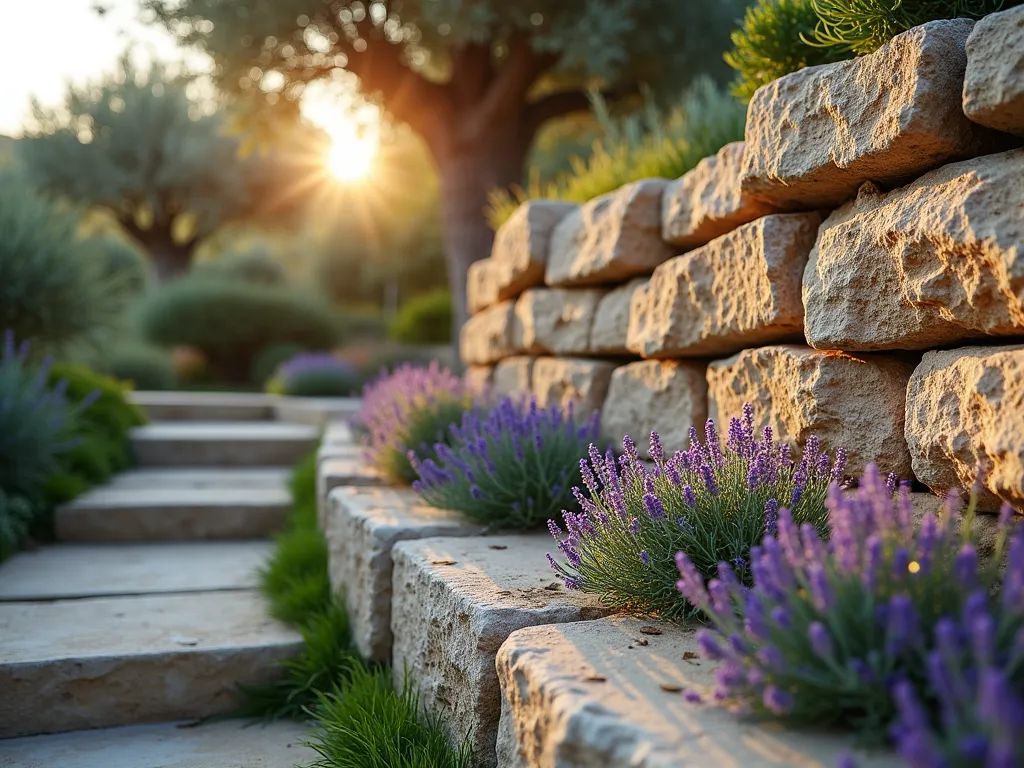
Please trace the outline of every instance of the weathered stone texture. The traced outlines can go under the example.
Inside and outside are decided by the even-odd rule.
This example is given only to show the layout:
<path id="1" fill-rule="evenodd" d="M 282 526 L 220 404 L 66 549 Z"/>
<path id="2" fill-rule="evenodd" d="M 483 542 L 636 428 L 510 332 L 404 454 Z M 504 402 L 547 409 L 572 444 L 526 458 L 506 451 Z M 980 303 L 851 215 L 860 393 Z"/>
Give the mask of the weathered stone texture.
<path id="1" fill-rule="evenodd" d="M 965 43 L 974 23 L 966 19 L 933 21 L 904 32 L 873 53 L 853 60 L 801 69 L 757 90 L 749 106 L 741 181 L 742 191 L 754 197 L 792 208 L 820 208 L 839 204 L 852 197 L 864 181 L 890 186 L 906 183 L 927 171 L 954 160 L 1003 149 L 998 137 L 968 120 L 960 107 L 966 62 Z"/>
<path id="2" fill-rule="evenodd" d="M 326 524 L 327 502 L 330 492 L 338 487 L 372 487 L 384 485 L 386 480 L 375 469 L 365 462 L 361 450 L 352 445 L 348 452 L 331 455 L 318 463 L 317 474 L 317 495 L 318 521 L 322 531 Z"/>
<path id="3" fill-rule="evenodd" d="M 469 318 L 462 327 L 460 334 L 460 352 L 463 362 L 468 365 L 488 365 L 514 353 L 513 338 L 514 314 L 515 302 L 509 300 L 491 307 Z"/>
<path id="4" fill-rule="evenodd" d="M 564 408 L 572 403 L 577 417 L 585 417 L 602 407 L 615 364 L 607 361 L 567 358 L 542 357 L 537 359 L 533 368 L 533 391 L 542 407 L 558 405 Z"/>
<path id="5" fill-rule="evenodd" d="M 881 355 L 855 355 L 839 352 L 824 352 L 797 345 L 778 345 L 743 351 L 730 358 L 711 363 L 708 369 L 709 416 L 724 428 L 730 417 L 740 415 L 743 404 L 749 402 L 754 406 L 756 429 L 771 426 L 777 436 L 801 447 L 811 434 L 816 435 L 824 447 L 833 451 L 842 445 L 848 452 L 848 475 L 858 475 L 866 463 L 874 462 L 885 472 L 895 472 L 902 478 L 911 479 L 911 461 L 904 433 L 907 382 L 915 366 Z"/>
<path id="6" fill-rule="evenodd" d="M 497 396 L 521 396 L 531 394 L 534 363 L 537 358 L 530 356 L 513 356 L 503 360 L 494 367 L 493 390 Z"/>
<path id="7" fill-rule="evenodd" d="M 1024 510 L 1024 344 L 996 347 L 969 347 L 952 350 L 927 352 L 909 382 L 906 410 L 906 434 L 916 477 L 938 493 L 953 489 L 970 490 L 979 468 L 983 471 L 984 491 L 979 503 L 982 509 L 994 510 L 1003 499 Z"/>
<path id="8" fill-rule="evenodd" d="M 564 218 L 555 229 L 552 236 L 545 281 L 549 286 L 573 286 L 621 282 L 635 276 L 648 274 L 658 265 L 674 254 L 673 247 L 662 241 L 660 217 L 662 192 L 668 181 L 662 179 L 648 179 L 625 185 L 616 191 L 591 200 Z"/>
<path id="9" fill-rule="evenodd" d="M 548 261 L 551 236 L 556 226 L 570 213 L 579 207 L 575 204 L 552 200 L 532 200 L 521 205 L 511 217 L 497 231 L 491 257 L 493 261 L 506 267 L 501 274 L 499 291 L 501 299 L 513 298 L 527 288 L 543 284 L 545 271 Z"/>
<path id="10" fill-rule="evenodd" d="M 807 258 L 815 240 L 820 219 L 817 213 L 768 215 L 728 233 L 695 250 L 672 259 L 656 269 L 647 287 L 633 295 L 627 339 L 627 348 L 647 358 L 704 355 L 726 355 L 754 345 L 800 339 L 803 325 L 801 282 Z"/>
<path id="11" fill-rule="evenodd" d="M 458 744 L 468 737 L 475 753 L 474 766 L 495 767 L 495 741 L 501 706 L 500 688 L 495 670 L 495 654 L 511 632 L 524 627 L 595 619 L 607 615 L 596 596 L 566 590 L 548 567 L 544 556 L 553 543 L 545 533 L 457 539 L 438 538 L 400 544 L 394 548 L 394 580 L 393 619 L 395 684 L 401 687 L 405 670 L 426 711 L 437 715 L 451 742 Z"/>
<path id="12" fill-rule="evenodd" d="M 582 354 L 587 351 L 591 328 L 598 304 L 605 292 L 600 289 L 562 289 L 537 288 L 526 290 L 516 302 L 513 341 L 515 348 L 530 354 L 552 353 L 565 355 Z"/>
<path id="13" fill-rule="evenodd" d="M 611 355 L 624 355 L 629 352 L 626 345 L 631 301 L 634 294 L 648 283 L 646 279 L 637 278 L 607 293 L 599 302 L 591 329 L 588 351 L 592 354 Z"/>
<path id="14" fill-rule="evenodd" d="M 492 389 L 494 366 L 486 365 L 471 365 L 466 368 L 464 378 L 469 388 L 476 393 L 487 393 Z"/>
<path id="15" fill-rule="evenodd" d="M 651 361 L 634 362 L 614 370 L 601 415 L 601 440 L 619 446 L 624 435 L 630 434 L 644 458 L 648 458 L 648 438 L 652 430 L 657 430 L 668 453 L 685 448 L 688 429 L 692 425 L 702 432 L 707 416 L 706 364 L 687 361 Z"/>
<path id="16" fill-rule="evenodd" d="M 426 506 L 410 488 L 337 488 L 329 494 L 324 531 L 329 553 L 329 575 L 332 592 L 344 595 L 354 645 L 362 656 L 370 661 L 387 662 L 391 657 L 392 550 L 397 541 L 438 536 L 456 537 L 479 534 L 481 528 L 467 523 L 457 513 Z"/>
<path id="17" fill-rule="evenodd" d="M 744 150 L 744 142 L 733 142 L 725 146 L 715 155 L 705 158 L 683 176 L 666 187 L 662 200 L 662 236 L 665 241 L 683 249 L 696 248 L 744 224 L 775 211 L 771 204 L 757 200 L 743 193 L 740 187 L 740 172 Z"/>
<path id="18" fill-rule="evenodd" d="M 467 272 L 467 306 L 470 313 L 477 313 L 499 302 L 499 274 L 502 268 L 491 259 L 487 258 L 475 262 L 470 265 Z"/>
<path id="19" fill-rule="evenodd" d="M 803 292 L 807 341 L 817 348 L 850 350 L 925 349 L 988 335 L 1024 335 L 1024 150 L 1016 150 L 947 165 L 902 188 L 885 194 L 866 184 L 856 199 L 837 210 L 825 222 L 805 270 Z"/>
<path id="20" fill-rule="evenodd" d="M 783 729 L 772 723 L 756 723 L 710 703 L 717 664 L 701 657 L 693 627 L 622 617 L 524 629 L 512 633 L 497 654 L 496 665 L 502 697 L 497 746 L 498 764 L 504 768 L 764 768 L 833 766 L 852 745 L 853 735 Z M 891 752 L 856 753 L 857 764 L 869 768 L 894 768 L 901 763 Z M 703 694 L 707 704 L 688 704 L 679 691 L 691 688 Z"/>
<path id="21" fill-rule="evenodd" d="M 1024 7 L 1019 6 L 983 18 L 976 24 L 966 43 L 967 63 L 963 93 L 963 109 L 971 120 L 994 129 L 1024 136 Z"/>

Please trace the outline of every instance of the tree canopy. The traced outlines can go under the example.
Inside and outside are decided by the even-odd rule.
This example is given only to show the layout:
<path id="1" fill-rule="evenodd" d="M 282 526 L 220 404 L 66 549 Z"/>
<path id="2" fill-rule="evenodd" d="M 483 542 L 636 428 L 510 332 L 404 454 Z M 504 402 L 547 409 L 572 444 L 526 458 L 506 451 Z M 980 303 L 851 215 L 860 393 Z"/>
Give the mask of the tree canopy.
<path id="1" fill-rule="evenodd" d="M 100 82 L 68 90 L 63 104 L 50 109 L 33 104 L 35 125 L 17 145 L 18 155 L 37 186 L 83 204 L 109 209 L 120 225 L 146 249 L 162 277 L 183 272 L 198 244 L 217 229 L 232 222 L 278 216 L 297 211 L 307 197 L 296 190 L 318 165 L 283 152 L 241 158 L 238 138 L 227 135 L 223 117 L 191 95 L 193 81 L 157 65 L 141 73 L 125 55 L 117 71 Z"/>
<path id="2" fill-rule="evenodd" d="M 465 272 L 471 262 L 487 255 L 493 237 L 483 217 L 489 191 L 523 181 L 524 157 L 539 127 L 548 120 L 588 106 L 588 89 L 598 87 L 613 97 L 635 93 L 641 84 L 666 84 L 677 94 L 696 73 L 726 74 L 720 57 L 746 0 L 374 0 L 146 0 L 143 4 L 184 43 L 196 45 L 213 56 L 218 87 L 246 101 L 258 125 L 266 126 L 281 116 L 294 115 L 307 87 L 318 80 L 355 75 L 364 94 L 377 98 L 391 117 L 412 127 L 426 141 L 438 167 L 449 270 L 458 317 L 464 315 Z"/>

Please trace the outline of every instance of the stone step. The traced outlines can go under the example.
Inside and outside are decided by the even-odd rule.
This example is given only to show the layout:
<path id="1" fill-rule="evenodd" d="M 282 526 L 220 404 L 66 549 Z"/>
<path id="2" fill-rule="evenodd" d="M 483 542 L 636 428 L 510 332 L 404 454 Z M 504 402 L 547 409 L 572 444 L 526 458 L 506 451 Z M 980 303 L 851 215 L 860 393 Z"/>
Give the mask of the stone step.
<path id="1" fill-rule="evenodd" d="M 269 617 L 264 599 L 254 590 L 169 595 L 95 598 L 38 603 L 0 603 L 0 738 L 202 717 L 230 711 L 237 703 L 236 684 L 253 685 L 267 682 L 277 676 L 276 663 L 299 652 L 302 637 Z"/>
<path id="2" fill-rule="evenodd" d="M 131 401 L 141 407 L 151 421 L 257 421 L 274 419 L 275 396 L 259 393 L 230 393 L 171 391 L 136 391 L 131 393 Z"/>
<path id="3" fill-rule="evenodd" d="M 303 743 L 309 728 L 303 724 L 286 721 L 275 722 L 259 727 L 249 727 L 244 722 L 233 720 L 194 725 L 189 722 L 167 723 L 127 726 L 6 740 L 0 746 L 0 767 L 5 768 L 291 768 L 298 764 L 309 764 L 317 754 Z"/>
<path id="4" fill-rule="evenodd" d="M 286 489 L 292 473 L 292 467 L 224 468 L 196 467 L 172 468 L 138 468 L 127 470 L 115 476 L 106 487 L 121 489 L 198 489 L 203 488 Z"/>
<path id="5" fill-rule="evenodd" d="M 0 565 L 0 602 L 49 600 L 254 589 L 257 585 L 257 572 L 273 552 L 273 542 L 213 542 L 158 544 L 58 544 L 15 555 Z"/>
<path id="6" fill-rule="evenodd" d="M 140 464 L 149 467 L 157 466 L 166 467 L 205 466 L 226 467 L 285 466 L 294 465 L 315 448 L 318 438 L 318 429 L 309 426 L 270 422 L 252 422 L 211 421 L 207 422 L 157 422 L 132 429 L 132 439 L 134 451 Z"/>
<path id="7" fill-rule="evenodd" d="M 777 724 L 745 721 L 711 703 L 696 705 L 686 702 L 679 691 L 689 688 L 704 692 L 707 702 L 714 687 L 716 664 L 699 658 L 693 628 L 622 617 L 592 621 L 526 628 L 512 633 L 497 653 L 496 668 L 501 684 L 501 713 L 497 744 L 498 764 L 504 768 L 671 768 L 682 766 L 742 766 L 746 768 L 834 766 L 843 752 L 852 752 L 861 768 L 894 768 L 903 763 L 887 751 L 864 753 L 853 749 L 853 735 L 784 729 Z"/>
<path id="8" fill-rule="evenodd" d="M 278 397 L 274 403 L 274 416 L 281 421 L 303 424 L 323 428 L 333 420 L 349 420 L 355 417 L 361 406 L 360 398 L 352 397 L 324 398 Z"/>
<path id="9" fill-rule="evenodd" d="M 551 571 L 544 555 L 555 547 L 552 538 L 545 534 L 507 534 L 462 538 L 432 538 L 398 543 L 393 550 L 393 590 L 391 600 L 391 629 L 393 636 L 393 668 L 395 683 L 401 687 L 405 674 L 425 710 L 437 716 L 451 743 L 457 744 L 468 738 L 475 754 L 475 765 L 487 768 L 504 765 L 496 760 L 496 738 L 501 708 L 499 684 L 495 669 L 495 654 L 511 632 L 523 627 L 581 621 L 603 617 L 609 613 L 595 596 L 567 590 Z"/>
<path id="10" fill-rule="evenodd" d="M 333 591 L 344 593 L 354 644 L 362 656 L 375 662 L 388 662 L 391 656 L 392 549 L 398 541 L 440 536 L 470 536 L 479 534 L 482 530 L 451 511 L 436 509 L 423 504 L 413 490 L 400 488 L 340 487 L 331 491 L 321 526 L 328 543 L 330 583 Z"/>
<path id="11" fill-rule="evenodd" d="M 290 494 L 282 483 L 275 487 L 191 487 L 184 483 L 177 487 L 123 487 L 115 484 L 94 489 L 57 509 L 55 515 L 56 532 L 59 539 L 66 541 L 170 541 L 216 539 L 242 539 L 265 538 L 283 527 L 291 505 Z"/>

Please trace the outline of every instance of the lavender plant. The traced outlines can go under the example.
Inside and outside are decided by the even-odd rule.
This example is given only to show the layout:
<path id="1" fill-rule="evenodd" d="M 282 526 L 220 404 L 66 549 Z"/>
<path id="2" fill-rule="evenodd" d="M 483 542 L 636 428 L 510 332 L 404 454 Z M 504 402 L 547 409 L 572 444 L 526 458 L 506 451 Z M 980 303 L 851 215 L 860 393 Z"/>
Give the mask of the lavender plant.
<path id="1" fill-rule="evenodd" d="M 610 451 L 604 457 L 591 445 L 588 461 L 581 461 L 581 473 L 587 493 L 573 489 L 582 512 L 563 512 L 568 537 L 553 520 L 548 525 L 565 560 L 561 564 L 548 554 L 549 561 L 568 587 L 598 594 L 606 605 L 675 620 L 694 614 L 694 606 L 676 590 L 675 553 L 685 551 L 704 580 L 714 575 L 720 560 L 735 564 L 741 582 L 748 583 L 752 575 L 748 562 L 750 548 L 775 529 L 779 506 L 791 507 L 795 519 L 826 535 L 827 515 L 824 502 L 828 485 L 841 481 L 846 455 L 840 448 L 834 462 L 812 435 L 798 464 L 792 462 L 788 445 L 779 444 L 768 427 L 758 440 L 754 435 L 752 406 L 746 404 L 742 419 L 732 418 L 724 449 L 712 419 L 705 424 L 705 441 L 690 427 L 690 448 L 666 458 L 657 432 L 651 434 L 650 455 L 655 464 L 652 469 L 640 462 L 633 441 L 626 435 L 618 464 Z"/>
<path id="2" fill-rule="evenodd" d="M 704 574 L 686 553 L 678 553 L 679 590 L 711 619 L 712 628 L 699 632 L 697 641 L 704 657 L 720 661 L 713 699 L 734 703 L 756 714 L 776 716 L 798 724 L 849 725 L 869 735 L 892 734 L 903 757 L 919 768 L 1023 765 L 1024 747 L 1019 738 L 1024 722 L 1024 532 L 1018 529 L 1011 542 L 1001 589 L 996 591 L 1008 536 L 1009 506 L 1003 506 L 995 552 L 981 564 L 970 529 L 975 503 L 969 505 L 959 533 L 953 520 L 960 502 L 952 496 L 941 516 L 927 515 L 916 531 L 911 520 L 911 504 L 905 486 L 894 500 L 895 478 L 884 482 L 875 467 L 869 465 L 855 494 L 845 494 L 833 485 L 828 498 L 832 536 L 826 544 L 811 524 L 798 525 L 787 510 L 780 510 L 776 530 L 751 551 L 752 589 L 742 587 L 739 574 L 727 563 L 719 564 L 718 577 L 705 584 Z M 700 692 L 688 691 L 687 698 L 699 701 Z"/>
<path id="3" fill-rule="evenodd" d="M 290 358 L 279 366 L 275 374 L 267 384 L 268 391 L 291 396 L 308 397 L 337 397 L 350 395 L 358 390 L 360 377 L 358 369 L 351 363 L 341 360 L 327 352 L 313 353 L 304 352 Z"/>
<path id="4" fill-rule="evenodd" d="M 572 499 L 574 484 L 579 482 L 578 466 L 590 442 L 597 437 L 597 413 L 583 423 L 576 420 L 571 405 L 565 414 L 560 407 L 539 408 L 534 397 L 527 402 L 506 397 L 492 409 L 476 408 L 465 413 L 460 426 L 452 426 L 452 447 L 442 444 L 435 445 L 436 458 L 410 457 L 420 479 L 413 485 L 430 505 L 459 511 L 474 521 L 498 528 L 526 529 L 540 526 Z"/>
<path id="5" fill-rule="evenodd" d="M 411 484 L 418 476 L 408 458 L 409 451 L 414 449 L 423 459 L 435 457 L 433 445 L 448 443 L 453 439 L 449 427 L 460 422 L 463 414 L 474 405 L 470 388 L 448 369 L 433 361 L 429 366 L 402 365 L 390 373 L 384 373 L 364 388 L 357 423 L 363 437 L 365 460 L 393 483 Z"/>

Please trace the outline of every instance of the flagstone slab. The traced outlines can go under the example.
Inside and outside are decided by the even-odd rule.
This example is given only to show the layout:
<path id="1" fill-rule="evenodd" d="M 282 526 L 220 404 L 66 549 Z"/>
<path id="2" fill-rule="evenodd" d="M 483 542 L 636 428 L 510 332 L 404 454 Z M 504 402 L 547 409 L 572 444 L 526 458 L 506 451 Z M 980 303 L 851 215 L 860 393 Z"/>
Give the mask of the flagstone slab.
<path id="1" fill-rule="evenodd" d="M 505 764 L 496 759 L 495 747 L 500 709 L 499 681 L 495 672 L 495 653 L 510 634 L 521 627 L 579 621 L 601 617 L 610 613 L 595 596 L 567 590 L 551 570 L 544 555 L 556 547 L 549 534 L 505 534 L 482 537 L 426 539 L 399 543 L 393 550 L 394 567 L 392 607 L 393 671 L 396 686 L 402 685 L 405 674 L 425 709 L 437 716 L 452 745 L 468 738 L 474 752 L 475 765 L 491 767 Z"/>
<path id="2" fill-rule="evenodd" d="M 323 429 L 332 420 L 353 418 L 361 408 L 361 399 L 356 397 L 317 398 L 297 397 L 280 397 L 273 402 L 273 416 L 280 421 L 308 425 Z"/>
<path id="3" fill-rule="evenodd" d="M 57 544 L 19 553 L 0 565 L 0 601 L 23 601 L 152 594 L 254 589 L 258 584 L 257 571 L 272 554 L 274 546 L 271 542 L 253 541 L 138 544 Z"/>
<path id="4" fill-rule="evenodd" d="M 389 662 L 392 651 L 392 551 L 396 543 L 405 540 L 441 536 L 466 536 L 479 534 L 483 528 L 469 523 L 457 513 L 424 505 L 412 489 L 387 487 L 377 488 L 339 487 L 330 492 L 322 528 L 328 543 L 331 591 L 344 594 L 354 644 L 364 658 L 378 662 Z"/>
<path id="5" fill-rule="evenodd" d="M 776 724 L 745 721 L 711 704 L 696 705 L 684 701 L 680 691 L 694 687 L 710 699 L 716 665 L 699 657 L 693 628 L 624 617 L 614 617 L 601 620 L 524 628 L 511 634 L 498 652 L 496 666 L 501 685 L 501 718 L 497 741 L 498 764 L 504 768 L 676 768 L 683 766 L 735 768 L 823 768 L 836 765 L 841 754 L 851 751 L 861 768 L 891 768 L 903 764 L 887 751 L 865 753 L 853 749 L 852 735 L 787 730 Z"/>
<path id="6" fill-rule="evenodd" d="M 259 421 L 273 418 L 274 396 L 260 393 L 230 393 L 171 391 L 133 391 L 129 396 L 131 401 L 142 408 L 152 421 Z"/>
<path id="7" fill-rule="evenodd" d="M 173 722 L 81 731 L 63 734 L 25 737 L 5 741 L 0 749 L 0 767 L 11 768 L 291 768 L 312 762 L 317 754 L 303 743 L 310 733 L 309 725 L 288 721 L 278 721 L 255 727 L 244 721 L 230 720 L 196 725 L 192 722 Z"/>
<path id="8" fill-rule="evenodd" d="M 276 663 L 297 653 L 303 644 L 298 633 L 269 618 L 264 598 L 253 590 L 172 595 L 98 598 L 37 603 L 0 603 L 0 738 L 207 716 L 227 712 L 237 706 L 237 685 L 263 685 L 279 674 Z"/>
<path id="9" fill-rule="evenodd" d="M 330 492 L 339 487 L 374 487 L 386 485 L 384 477 L 365 462 L 360 451 L 343 455 L 334 455 L 319 462 L 317 470 L 317 493 L 318 517 L 322 531 L 324 528 L 327 503 Z"/>
<path id="10" fill-rule="evenodd" d="M 187 467 L 179 468 L 170 467 L 166 468 L 137 468 L 124 471 L 115 476 L 105 488 L 122 490 L 133 489 L 173 489 L 246 488 L 285 489 L 292 471 L 291 467 L 226 468 L 204 467 Z"/>
<path id="11" fill-rule="evenodd" d="M 131 437 L 134 452 L 140 464 L 146 466 L 271 466 L 294 465 L 316 446 L 319 435 L 316 428 L 304 425 L 269 422 L 219 422 L 158 422 L 133 429 Z"/>
<path id="12" fill-rule="evenodd" d="M 149 541 L 266 538 L 284 526 L 291 504 L 290 496 L 283 484 L 276 487 L 206 487 L 145 487 L 125 488 L 114 485 L 98 487 L 59 507 L 55 513 L 57 537 L 64 541 Z"/>

